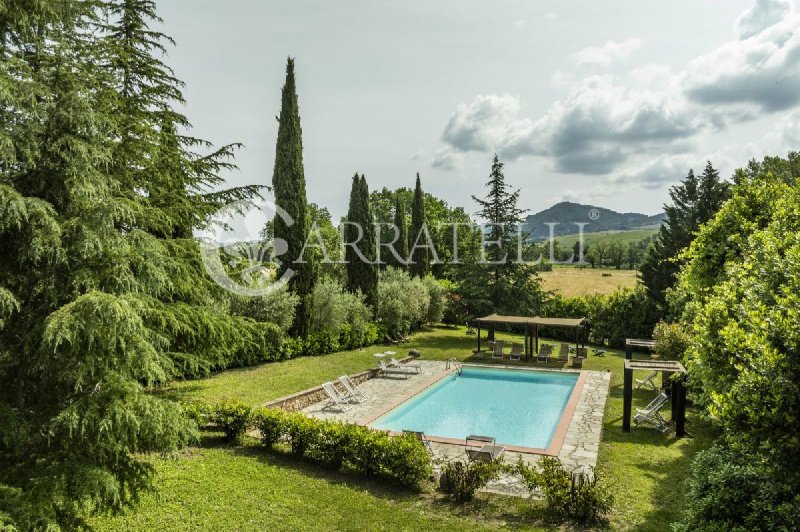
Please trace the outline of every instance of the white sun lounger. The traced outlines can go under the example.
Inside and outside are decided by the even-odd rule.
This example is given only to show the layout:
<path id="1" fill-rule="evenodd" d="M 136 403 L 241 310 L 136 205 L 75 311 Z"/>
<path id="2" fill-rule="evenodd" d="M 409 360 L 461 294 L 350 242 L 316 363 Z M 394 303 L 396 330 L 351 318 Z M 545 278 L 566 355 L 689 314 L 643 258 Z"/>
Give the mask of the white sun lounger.
<path id="1" fill-rule="evenodd" d="M 344 375 L 339 377 L 339 381 L 346 390 L 347 390 L 349 398 L 354 399 L 358 402 L 362 402 L 366 401 L 370 396 L 364 392 L 355 385 L 350 379 L 348 375 Z"/>
<path id="2" fill-rule="evenodd" d="M 415 372 L 412 368 L 401 368 L 391 367 L 387 366 L 385 362 L 381 360 L 377 362 L 381 375 L 398 375 L 402 376 L 407 379 L 411 374 Z"/>
<path id="3" fill-rule="evenodd" d="M 390 361 L 391 367 L 400 368 L 408 368 L 412 369 L 417 373 L 421 373 L 421 367 L 419 364 L 411 363 L 401 363 L 397 360 L 395 358 L 391 358 Z"/>
<path id="4" fill-rule="evenodd" d="M 643 409 L 638 409 L 634 417 L 634 421 L 636 425 L 650 426 L 662 432 L 669 430 L 669 422 L 660 415 L 659 411 L 669 399 L 668 395 L 662 392 L 655 398 Z"/>
<path id="5" fill-rule="evenodd" d="M 654 379 L 657 377 L 658 373 L 657 371 L 653 371 L 644 379 L 636 379 L 636 389 L 643 388 L 649 389 L 657 392 L 657 388 L 655 384 Z"/>
<path id="6" fill-rule="evenodd" d="M 337 391 L 332 382 L 327 382 L 322 385 L 322 387 L 329 399 L 329 403 L 323 408 L 327 408 L 331 406 L 337 406 L 343 413 L 352 407 L 348 404 L 348 400 Z"/>

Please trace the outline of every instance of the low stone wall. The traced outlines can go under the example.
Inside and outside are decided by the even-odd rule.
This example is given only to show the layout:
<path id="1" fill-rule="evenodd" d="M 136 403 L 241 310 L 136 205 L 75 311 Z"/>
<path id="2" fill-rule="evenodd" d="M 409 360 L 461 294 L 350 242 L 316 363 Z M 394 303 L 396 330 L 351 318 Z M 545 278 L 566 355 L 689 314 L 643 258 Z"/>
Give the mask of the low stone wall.
<path id="1" fill-rule="evenodd" d="M 288 395 L 260 405 L 269 408 L 279 408 L 288 411 L 299 411 L 306 407 L 326 399 L 326 395 L 321 385 Z M 357 385 L 369 379 L 377 377 L 379 373 L 379 369 L 377 367 L 348 376 Z M 407 362 L 414 359 L 411 355 L 397 359 L 401 362 Z M 335 382 L 336 387 L 341 390 L 341 386 Z"/>

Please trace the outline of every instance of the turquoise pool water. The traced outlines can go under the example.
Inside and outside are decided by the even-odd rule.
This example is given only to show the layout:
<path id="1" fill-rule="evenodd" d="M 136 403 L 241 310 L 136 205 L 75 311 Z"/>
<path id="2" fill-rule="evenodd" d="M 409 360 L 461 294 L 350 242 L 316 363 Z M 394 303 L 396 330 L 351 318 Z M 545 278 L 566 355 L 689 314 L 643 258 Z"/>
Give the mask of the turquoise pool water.
<path id="1" fill-rule="evenodd" d="M 538 448 L 547 448 L 578 378 L 578 374 L 464 367 L 462 375 L 451 374 L 421 393 L 404 402 L 370 424 L 372 427 L 397 431 L 406 430 L 422 431 L 429 435 L 461 439 L 471 434 L 494 436 L 498 443 Z"/>

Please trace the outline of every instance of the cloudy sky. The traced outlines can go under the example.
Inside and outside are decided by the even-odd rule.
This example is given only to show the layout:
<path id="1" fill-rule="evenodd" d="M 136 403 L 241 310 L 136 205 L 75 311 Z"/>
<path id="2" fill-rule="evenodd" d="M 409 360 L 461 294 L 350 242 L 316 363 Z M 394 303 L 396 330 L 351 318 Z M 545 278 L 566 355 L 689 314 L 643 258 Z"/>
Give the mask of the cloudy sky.
<path id="1" fill-rule="evenodd" d="M 165 31 L 177 41 L 167 60 L 186 83 L 187 113 L 198 135 L 218 143 L 240 141 L 245 144 L 237 159 L 241 170 L 229 178 L 230 184 L 270 184 L 286 56 L 295 56 L 309 200 L 329 207 L 335 216 L 346 213 L 350 178 L 355 171 L 366 174 L 371 188 L 413 186 L 415 172 L 420 172 L 425 190 L 474 212 L 470 194 L 482 194 L 493 151 L 506 163 L 506 180 L 523 190 L 521 205 L 536 212 L 562 199 L 651 214 L 659 211 L 669 189 L 691 169 L 701 170 L 708 158 L 727 176 L 750 158 L 800 149 L 800 21 L 795 0 L 677 0 L 670 2 L 573 0 L 569 2 L 513 0 L 360 1 L 159 0 Z"/>

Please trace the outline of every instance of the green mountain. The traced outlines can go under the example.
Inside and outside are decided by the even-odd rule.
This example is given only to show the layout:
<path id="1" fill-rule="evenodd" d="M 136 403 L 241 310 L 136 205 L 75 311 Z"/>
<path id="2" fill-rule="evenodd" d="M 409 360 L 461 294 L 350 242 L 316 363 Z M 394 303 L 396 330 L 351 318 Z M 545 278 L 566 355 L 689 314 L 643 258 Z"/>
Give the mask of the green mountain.
<path id="1" fill-rule="evenodd" d="M 568 202 L 561 202 L 547 209 L 528 216 L 523 224 L 524 230 L 529 233 L 532 240 L 542 240 L 550 237 L 550 227 L 546 224 L 553 224 L 553 236 L 559 236 L 575 234 L 580 230 L 578 224 L 587 224 L 582 228 L 585 233 L 616 231 L 626 231 L 658 228 L 665 218 L 665 213 L 660 213 L 652 216 L 639 213 L 621 213 L 605 208 Z"/>

